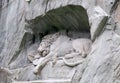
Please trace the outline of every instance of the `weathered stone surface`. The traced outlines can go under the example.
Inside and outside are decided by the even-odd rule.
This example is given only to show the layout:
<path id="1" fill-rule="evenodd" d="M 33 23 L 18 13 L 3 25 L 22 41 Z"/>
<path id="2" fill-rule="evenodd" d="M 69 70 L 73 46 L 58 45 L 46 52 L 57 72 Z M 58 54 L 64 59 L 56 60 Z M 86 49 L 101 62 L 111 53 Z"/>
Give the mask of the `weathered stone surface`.
<path id="1" fill-rule="evenodd" d="M 120 22 L 120 15 L 119 17 L 120 13 L 120 5 L 118 5 L 117 9 L 115 11 L 115 20 L 116 22 Z"/>
<path id="2" fill-rule="evenodd" d="M 6 69 L 4 69 L 0 68 L 0 81 L 1 83 L 5 83 L 12 82 L 12 80 L 10 78 L 11 72 Z"/>
<path id="3" fill-rule="evenodd" d="M 72 83 L 118 83 L 120 82 L 119 69 L 120 59 L 119 54 L 120 36 L 119 32 L 120 32 L 119 8 L 120 9 L 118 5 L 120 0 L 30 0 L 30 2 L 29 2 L 25 0 L 0 0 L 0 66 L 10 68 L 14 72 L 13 77 L 14 78 L 15 77 L 17 81 L 39 80 L 43 80 L 45 79 L 50 81 L 49 77 L 66 78 L 69 72 L 72 77 L 70 81 L 72 80 Z M 52 21 L 48 22 L 48 18 L 43 21 L 44 29 L 47 28 L 51 28 L 47 25 L 51 24 L 54 25 L 60 28 L 64 28 L 71 29 L 68 27 L 72 27 L 73 32 L 69 31 L 67 32 L 69 37 L 73 37 L 73 39 L 82 38 L 78 33 L 82 31 L 81 33 L 86 29 L 91 32 L 86 32 L 88 33 L 87 38 L 93 37 L 92 38 L 94 41 L 92 46 L 92 50 L 88 56 L 87 56 L 82 64 L 73 67 L 69 67 L 65 65 L 63 60 L 57 60 L 57 63 L 56 63 L 53 68 L 52 61 L 49 62 L 41 72 L 40 76 L 37 76 L 33 74 L 33 70 L 34 68 L 33 64 L 29 62 L 27 55 L 31 52 L 33 51 L 33 55 L 37 53 L 37 48 L 39 47 L 39 43 L 40 43 L 43 36 L 51 32 L 53 30 L 45 32 L 46 34 L 42 35 L 43 34 L 32 33 L 32 31 L 26 29 L 26 21 L 35 19 L 39 17 L 45 17 L 48 15 Z M 54 11 L 54 10 L 63 8 L 65 7 L 69 7 L 70 9 L 71 14 L 67 16 L 66 17 L 66 13 L 62 14 L 62 17 L 57 17 L 59 15 L 50 15 L 46 12 Z M 99 15 L 94 11 L 95 9 L 98 11 L 95 6 L 100 6 L 102 9 L 102 13 L 101 11 Z M 105 22 L 104 21 L 104 17 L 106 21 L 106 16 L 110 16 L 110 17 L 104 27 L 103 26 Z M 34 26 L 38 26 L 38 30 L 41 24 L 41 22 L 39 26 L 39 21 L 38 22 L 37 24 L 36 21 Z M 76 69 L 76 72 L 74 74 L 71 74 L 73 69 Z M 60 18 L 64 19 L 63 20 L 56 23 L 56 19 L 59 20 L 57 19 L 61 20 Z M 79 5 L 80 9 L 75 8 L 72 9 L 73 6 L 78 7 Z M 92 16 L 96 18 L 93 21 L 91 18 Z M 75 27 L 78 32 L 74 31 Z M 82 7 L 84 11 L 81 11 L 81 7 Z M 81 15 L 85 14 L 85 17 Z M 55 47 L 59 47 L 61 45 L 59 45 Z M 100 17 L 95 17 L 97 15 Z M 86 15 L 88 16 L 86 19 Z M 16 71 L 18 68 L 18 72 Z M 55 24 L 54 23 L 50 22 L 55 22 Z M 30 26 L 33 28 L 35 27 Z M 86 11 L 86 13 L 83 12 Z M 40 30 L 37 31 L 40 32 Z M 77 29 L 79 28 L 80 30 Z M 97 36 L 95 35 L 98 34 Z M 77 59 L 73 60 L 74 61 Z M 2 77 L 1 75 L 0 78 Z"/>
<path id="4" fill-rule="evenodd" d="M 117 1 L 119 0 L 96 0 L 96 5 L 98 5 L 108 14 L 109 14 L 113 6 L 116 2 Z"/>
<path id="5" fill-rule="evenodd" d="M 89 18 L 91 21 L 91 36 L 92 40 L 95 40 L 96 38 L 100 33 L 103 29 L 107 21 L 108 17 L 108 15 L 101 7 L 97 6 L 98 7 L 95 7 L 93 11 L 94 11 L 93 15 Z"/>
<path id="6" fill-rule="evenodd" d="M 113 56 L 111 52 L 112 52 L 111 49 L 113 45 L 112 46 L 112 41 L 108 41 L 112 38 L 112 31 L 105 31 L 100 37 L 99 39 L 94 42 L 93 47 L 94 47 L 91 52 L 88 56 L 89 61 L 88 64 L 89 65 L 85 70 L 84 72 L 81 80 L 80 83 L 91 83 L 89 82 L 96 83 L 113 83 L 112 80 L 113 71 L 112 67 L 113 61 L 114 63 L 112 56 Z M 95 44 L 95 43 L 99 43 L 100 44 Z"/>

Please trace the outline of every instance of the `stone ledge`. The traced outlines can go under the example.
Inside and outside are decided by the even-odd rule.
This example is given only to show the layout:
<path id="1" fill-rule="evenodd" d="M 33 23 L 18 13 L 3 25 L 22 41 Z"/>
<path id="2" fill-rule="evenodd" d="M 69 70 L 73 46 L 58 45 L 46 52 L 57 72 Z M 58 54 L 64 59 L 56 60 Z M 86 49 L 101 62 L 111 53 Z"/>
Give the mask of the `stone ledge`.
<path id="1" fill-rule="evenodd" d="M 50 79 L 48 80 L 41 80 L 29 81 L 14 81 L 11 83 L 71 83 L 71 79 Z"/>

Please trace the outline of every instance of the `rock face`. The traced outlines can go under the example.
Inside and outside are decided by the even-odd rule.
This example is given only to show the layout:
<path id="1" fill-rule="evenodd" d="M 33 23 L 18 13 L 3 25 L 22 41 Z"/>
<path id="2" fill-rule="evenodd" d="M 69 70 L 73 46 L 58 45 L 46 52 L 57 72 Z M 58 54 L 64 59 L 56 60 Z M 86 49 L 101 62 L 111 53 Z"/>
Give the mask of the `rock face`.
<path id="1" fill-rule="evenodd" d="M 48 82 L 55 83 L 120 83 L 120 58 L 119 54 L 120 50 L 119 44 L 120 46 L 120 0 L 0 0 L 0 66 L 0 82 L 3 83 L 27 83 L 25 82 L 32 83 L 50 83 Z M 83 53 L 87 57 L 82 57 Z M 11 71 L 10 75 L 8 71 Z M 3 80 L 1 78 L 5 77 Z"/>

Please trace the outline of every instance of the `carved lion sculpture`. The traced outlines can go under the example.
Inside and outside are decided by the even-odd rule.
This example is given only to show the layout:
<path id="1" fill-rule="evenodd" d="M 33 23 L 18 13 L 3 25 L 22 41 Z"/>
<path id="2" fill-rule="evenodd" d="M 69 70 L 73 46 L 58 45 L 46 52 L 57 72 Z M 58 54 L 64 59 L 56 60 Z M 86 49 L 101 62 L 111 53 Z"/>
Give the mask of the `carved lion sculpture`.
<path id="1" fill-rule="evenodd" d="M 72 45 L 74 49 L 82 55 L 82 57 L 86 57 L 89 53 L 91 50 L 92 41 L 90 39 L 84 38 L 81 38 L 73 40 Z"/>
<path id="2" fill-rule="evenodd" d="M 78 53 L 76 54 L 78 55 L 82 55 L 82 57 L 86 57 L 89 53 L 91 48 L 91 45 L 92 43 L 90 39 L 84 38 L 72 40 L 72 39 L 66 36 L 60 36 L 50 47 L 50 51 L 48 55 L 44 57 L 44 58 L 41 62 L 41 63 L 37 65 L 33 71 L 35 74 L 39 74 L 42 69 L 49 61 L 53 60 L 55 63 L 57 60 L 56 61 L 57 57 L 63 59 L 64 63 L 68 66 L 75 66 L 83 62 L 84 60 L 73 63 L 71 63 L 67 62 L 64 56 L 68 54 L 70 54 L 74 52 Z M 71 56 L 74 57 L 74 56 L 75 55 Z M 67 57 L 69 57 L 68 55 Z"/>
<path id="3" fill-rule="evenodd" d="M 66 31 L 62 31 L 54 33 L 44 36 L 44 38 L 43 36 L 41 43 L 39 44 L 38 53 L 34 52 L 31 53 L 31 51 L 28 55 L 28 59 L 31 63 L 32 62 L 36 59 L 41 58 L 39 57 L 44 57 L 49 54 L 50 50 L 50 46 L 54 43 L 52 42 L 55 42 L 60 35 L 65 35 L 66 33 Z"/>
<path id="4" fill-rule="evenodd" d="M 50 46 L 54 43 L 52 42 L 55 42 L 59 36 L 65 34 L 64 30 L 63 32 L 59 32 L 52 34 L 47 35 L 43 37 L 38 49 L 39 54 L 44 57 L 48 54 L 49 54 L 50 50 Z"/>

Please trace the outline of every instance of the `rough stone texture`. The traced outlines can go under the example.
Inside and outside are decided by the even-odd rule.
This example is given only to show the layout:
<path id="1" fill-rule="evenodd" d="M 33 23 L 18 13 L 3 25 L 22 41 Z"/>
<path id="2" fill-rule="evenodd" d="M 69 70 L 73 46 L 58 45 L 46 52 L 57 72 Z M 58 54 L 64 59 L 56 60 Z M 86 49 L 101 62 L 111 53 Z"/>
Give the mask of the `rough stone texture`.
<path id="1" fill-rule="evenodd" d="M 101 8 L 98 6 L 96 6 L 93 11 L 94 11 L 94 13 L 90 18 L 91 22 L 92 20 L 91 27 L 91 39 L 94 40 L 95 40 L 95 39 L 100 33 L 104 27 L 108 18 L 108 16 L 106 12 Z M 96 26 L 97 26 L 97 27 L 96 28 Z"/>
<path id="2" fill-rule="evenodd" d="M 116 22 L 120 22 L 120 15 L 119 17 L 120 11 L 120 5 L 118 5 L 117 9 L 115 11 L 115 18 Z M 119 3 L 120 2 L 116 3 L 119 4 Z"/>
<path id="3" fill-rule="evenodd" d="M 54 80 L 58 78 L 63 78 L 68 79 L 66 78 L 68 74 L 69 73 L 72 83 L 120 83 L 120 55 L 119 57 L 120 51 L 120 46 L 119 48 L 120 42 L 120 12 L 119 14 L 120 6 L 120 0 L 32 0 L 29 2 L 25 0 L 0 0 L 0 67 L 6 67 L 10 69 L 13 73 L 11 76 L 13 80 L 22 81 L 36 80 L 40 80 L 44 81 L 45 79 L 48 80 L 51 78 L 54 78 Z M 85 11 L 89 18 L 84 20 L 79 18 L 76 23 L 76 21 L 77 17 L 71 20 L 68 15 L 69 22 L 64 20 L 64 22 L 60 24 L 62 24 L 62 25 L 67 22 L 68 22 L 65 26 L 67 26 L 68 28 L 69 23 L 74 23 L 73 25 L 77 25 L 84 24 L 87 20 L 89 24 L 83 25 L 88 27 L 86 28 L 90 31 L 89 35 L 85 36 L 89 37 L 97 33 L 97 36 L 96 36 L 92 38 L 94 41 L 92 45 L 92 49 L 88 56 L 86 57 L 84 62 L 81 64 L 72 68 L 65 65 L 63 61 L 64 60 L 57 60 L 57 63 L 56 63 L 53 68 L 52 61 L 48 62 L 43 69 L 39 77 L 33 74 L 33 71 L 34 67 L 32 63 L 31 64 L 27 58 L 27 55 L 32 52 L 32 51 L 36 53 L 40 43 L 43 36 L 49 33 L 49 32 L 43 35 L 38 33 L 37 34 L 29 29 L 26 29 L 26 27 L 29 23 L 27 22 L 35 19 L 40 16 L 41 17 L 42 17 L 46 16 L 47 12 L 64 7 L 68 7 L 68 5 L 74 5 L 84 8 Z M 109 16 L 108 20 L 105 22 L 102 21 L 103 17 L 99 20 L 93 19 L 90 18 L 95 15 L 94 8 L 99 7 Z M 73 37 L 73 39 L 82 38 L 79 34 L 84 32 L 80 30 L 81 31 L 77 31 L 70 33 L 70 31 L 69 30 L 67 35 L 70 37 Z M 76 10 L 71 16 L 73 15 L 75 16 L 79 16 L 79 14 Z M 0 79 L 4 73 L 6 78 L 6 71 L 5 73 L 0 71 Z M 103 16 L 107 15 L 103 15 L 103 12 L 99 11 L 98 12 L 102 13 Z M 46 24 L 44 20 L 43 22 L 44 26 Z M 91 24 L 95 24 L 94 28 Z M 59 82 L 62 83 L 68 83 L 66 82 Z M 101 25 L 101 21 L 103 22 L 102 25 Z M 102 26 L 103 27 L 99 27 L 99 25 Z M 50 29 L 48 25 L 47 27 L 49 29 Z M 5 81 L 10 79 L 5 78 L 7 79 Z M 74 69 L 76 70 L 74 73 Z M 37 28 L 39 28 L 38 25 Z M 38 19 L 40 20 L 41 18 Z M 32 23 L 35 21 L 31 22 Z M 38 22 L 39 25 L 39 20 Z M 94 32 L 91 31 L 93 30 Z"/>
<path id="4" fill-rule="evenodd" d="M 1 83 L 5 83 L 12 82 L 9 76 L 10 76 L 11 72 L 10 72 L 6 69 L 0 69 L 0 81 Z"/>

